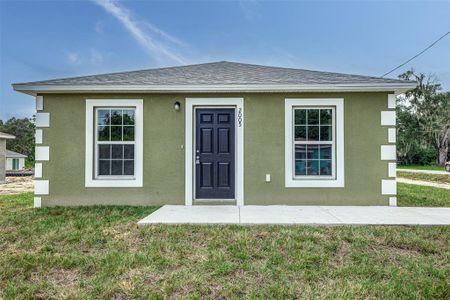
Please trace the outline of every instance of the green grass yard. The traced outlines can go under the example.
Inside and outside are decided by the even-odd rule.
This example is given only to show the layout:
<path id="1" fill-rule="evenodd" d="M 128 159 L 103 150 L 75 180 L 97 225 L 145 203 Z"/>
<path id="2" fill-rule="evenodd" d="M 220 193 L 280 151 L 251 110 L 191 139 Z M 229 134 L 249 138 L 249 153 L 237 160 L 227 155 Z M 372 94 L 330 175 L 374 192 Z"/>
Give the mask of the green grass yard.
<path id="1" fill-rule="evenodd" d="M 408 169 L 425 170 L 441 171 L 445 171 L 445 169 L 443 166 L 431 165 L 426 166 L 420 165 L 399 165 L 398 164 L 397 169 Z"/>
<path id="2" fill-rule="evenodd" d="M 450 228 L 443 226 L 422 227 L 410 226 L 196 226 L 189 225 L 136 227 L 136 221 L 153 211 L 157 207 L 108 207 L 32 209 L 32 193 L 11 196 L 0 196 L 0 299 L 25 299 L 34 298 L 57 299 L 68 298 L 72 299 L 185 298 L 258 298 L 281 299 L 289 298 L 354 299 L 450 299 Z M 414 186 L 399 184 L 399 204 L 409 204 L 407 198 L 413 197 L 412 204 L 428 202 L 433 205 L 450 205 L 448 195 L 432 188 L 418 189 Z"/>
<path id="3" fill-rule="evenodd" d="M 398 206 L 410 207 L 413 206 L 422 206 L 445 207 L 450 207 L 450 190 L 446 189 L 424 186 L 407 184 L 397 183 L 397 194 Z"/>

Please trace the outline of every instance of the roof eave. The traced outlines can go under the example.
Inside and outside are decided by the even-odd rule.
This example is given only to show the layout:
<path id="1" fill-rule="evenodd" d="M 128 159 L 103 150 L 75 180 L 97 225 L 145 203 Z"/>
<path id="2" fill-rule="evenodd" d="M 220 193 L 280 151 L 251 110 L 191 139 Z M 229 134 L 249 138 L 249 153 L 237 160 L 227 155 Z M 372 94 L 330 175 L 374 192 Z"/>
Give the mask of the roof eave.
<path id="1" fill-rule="evenodd" d="M 412 83 L 352 84 L 322 84 L 300 85 L 44 85 L 22 84 L 13 84 L 14 90 L 31 95 L 35 95 L 39 93 L 90 93 L 94 92 L 105 93 L 109 92 L 134 93 L 146 92 L 163 93 L 167 92 L 176 93 L 196 92 L 197 93 L 216 92 L 214 93 L 223 92 L 389 92 L 402 93 L 415 87 L 417 83 L 411 82 Z"/>

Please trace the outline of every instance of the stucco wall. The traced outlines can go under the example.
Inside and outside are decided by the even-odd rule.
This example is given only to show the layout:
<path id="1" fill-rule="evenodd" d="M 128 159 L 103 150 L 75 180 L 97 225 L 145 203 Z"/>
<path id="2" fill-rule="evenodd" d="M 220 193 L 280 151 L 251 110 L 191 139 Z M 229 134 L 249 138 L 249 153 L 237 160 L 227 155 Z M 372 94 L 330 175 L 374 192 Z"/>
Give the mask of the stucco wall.
<path id="1" fill-rule="evenodd" d="M 42 196 L 42 206 L 65 205 L 118 204 L 129 205 L 184 204 L 184 110 L 186 97 L 243 97 L 245 110 L 244 123 L 244 204 L 297 204 L 360 205 L 388 205 L 388 196 L 381 196 L 381 179 L 387 178 L 387 161 L 380 161 L 380 144 L 387 144 L 387 128 L 380 125 L 380 112 L 387 109 L 387 93 L 336 93 L 316 94 L 216 94 L 212 95 L 198 94 L 171 95 L 151 94 L 106 95 L 102 94 L 44 95 L 44 112 L 50 112 L 50 128 L 43 128 L 43 146 L 50 146 L 50 160 L 43 162 L 43 180 L 49 180 L 49 196 Z M 345 132 L 345 187 L 316 189 L 306 188 L 284 188 L 284 99 L 288 98 L 344 98 Z M 85 98 L 111 99 L 116 98 L 144 99 L 144 171 L 142 188 L 84 188 L 85 121 Z M 175 101 L 181 101 L 181 110 L 177 112 L 172 108 Z M 272 179 L 271 183 L 265 183 L 265 174 L 271 174 Z"/>

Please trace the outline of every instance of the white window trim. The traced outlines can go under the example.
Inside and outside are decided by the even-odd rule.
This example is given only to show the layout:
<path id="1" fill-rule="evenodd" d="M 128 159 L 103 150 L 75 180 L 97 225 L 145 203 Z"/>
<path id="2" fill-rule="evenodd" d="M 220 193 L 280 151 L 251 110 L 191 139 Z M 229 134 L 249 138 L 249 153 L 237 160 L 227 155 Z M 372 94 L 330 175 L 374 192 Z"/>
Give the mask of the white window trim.
<path id="1" fill-rule="evenodd" d="M 85 165 L 85 187 L 143 187 L 143 121 L 143 99 L 86 99 L 86 130 L 85 134 L 86 138 Z M 94 134 L 95 127 L 94 122 L 95 118 L 94 115 L 96 107 L 131 107 L 129 106 L 135 107 L 135 176 L 132 178 L 128 177 L 120 178 L 95 178 L 94 170 L 95 166 L 94 155 L 95 151 Z"/>
<path id="2" fill-rule="evenodd" d="M 344 187 L 344 99 L 340 98 L 339 99 L 331 98 L 324 99 L 320 98 L 311 98 L 307 99 L 285 99 L 285 187 L 289 188 L 302 187 L 318 188 L 329 187 Z M 335 164 L 335 178 L 331 179 L 327 179 L 318 177 L 317 179 L 309 179 L 294 178 L 294 172 L 293 129 L 293 109 L 298 106 L 299 107 L 306 107 L 310 106 L 314 107 L 323 106 L 335 106 L 335 127 L 334 131 L 335 135 L 335 147 L 336 151 L 335 156 L 335 160 L 333 160 L 333 164 Z"/>
<path id="3" fill-rule="evenodd" d="M 193 114 L 196 107 L 215 107 L 232 106 L 236 108 L 235 116 L 236 120 L 235 124 L 236 128 L 235 134 L 236 138 L 236 152 L 235 161 L 236 165 L 235 170 L 236 174 L 235 179 L 235 194 L 236 204 L 240 206 L 244 205 L 244 122 L 244 102 L 243 98 L 186 98 L 185 133 L 185 205 L 189 206 L 193 204 L 194 194 L 195 189 L 194 184 L 194 151 L 193 147 L 194 141 L 194 131 L 195 127 Z"/>

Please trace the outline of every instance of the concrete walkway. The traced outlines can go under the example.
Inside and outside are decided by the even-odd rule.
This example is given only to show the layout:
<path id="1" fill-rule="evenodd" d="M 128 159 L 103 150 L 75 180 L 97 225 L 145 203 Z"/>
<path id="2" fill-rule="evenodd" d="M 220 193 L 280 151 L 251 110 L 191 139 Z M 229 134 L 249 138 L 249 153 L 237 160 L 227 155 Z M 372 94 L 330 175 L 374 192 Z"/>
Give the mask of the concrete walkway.
<path id="1" fill-rule="evenodd" d="M 397 168 L 397 172 L 404 172 L 421 173 L 432 174 L 449 175 L 450 177 L 450 172 L 447 172 L 443 169 L 442 171 L 434 170 L 429 170 L 411 169 L 407 169 Z"/>
<path id="2" fill-rule="evenodd" d="M 257 224 L 282 224 L 286 225 L 293 224 L 336 225 L 450 225 L 450 208 L 444 208 L 369 206 L 275 206 L 196 206 L 166 205 L 138 222 L 138 225 L 163 224 L 240 224 L 244 225 Z"/>
<path id="3" fill-rule="evenodd" d="M 415 180 L 399 177 L 396 178 L 397 182 L 402 183 L 417 185 L 433 187 L 437 188 L 450 189 L 450 184 L 441 183 L 435 182 L 425 181 Z"/>

